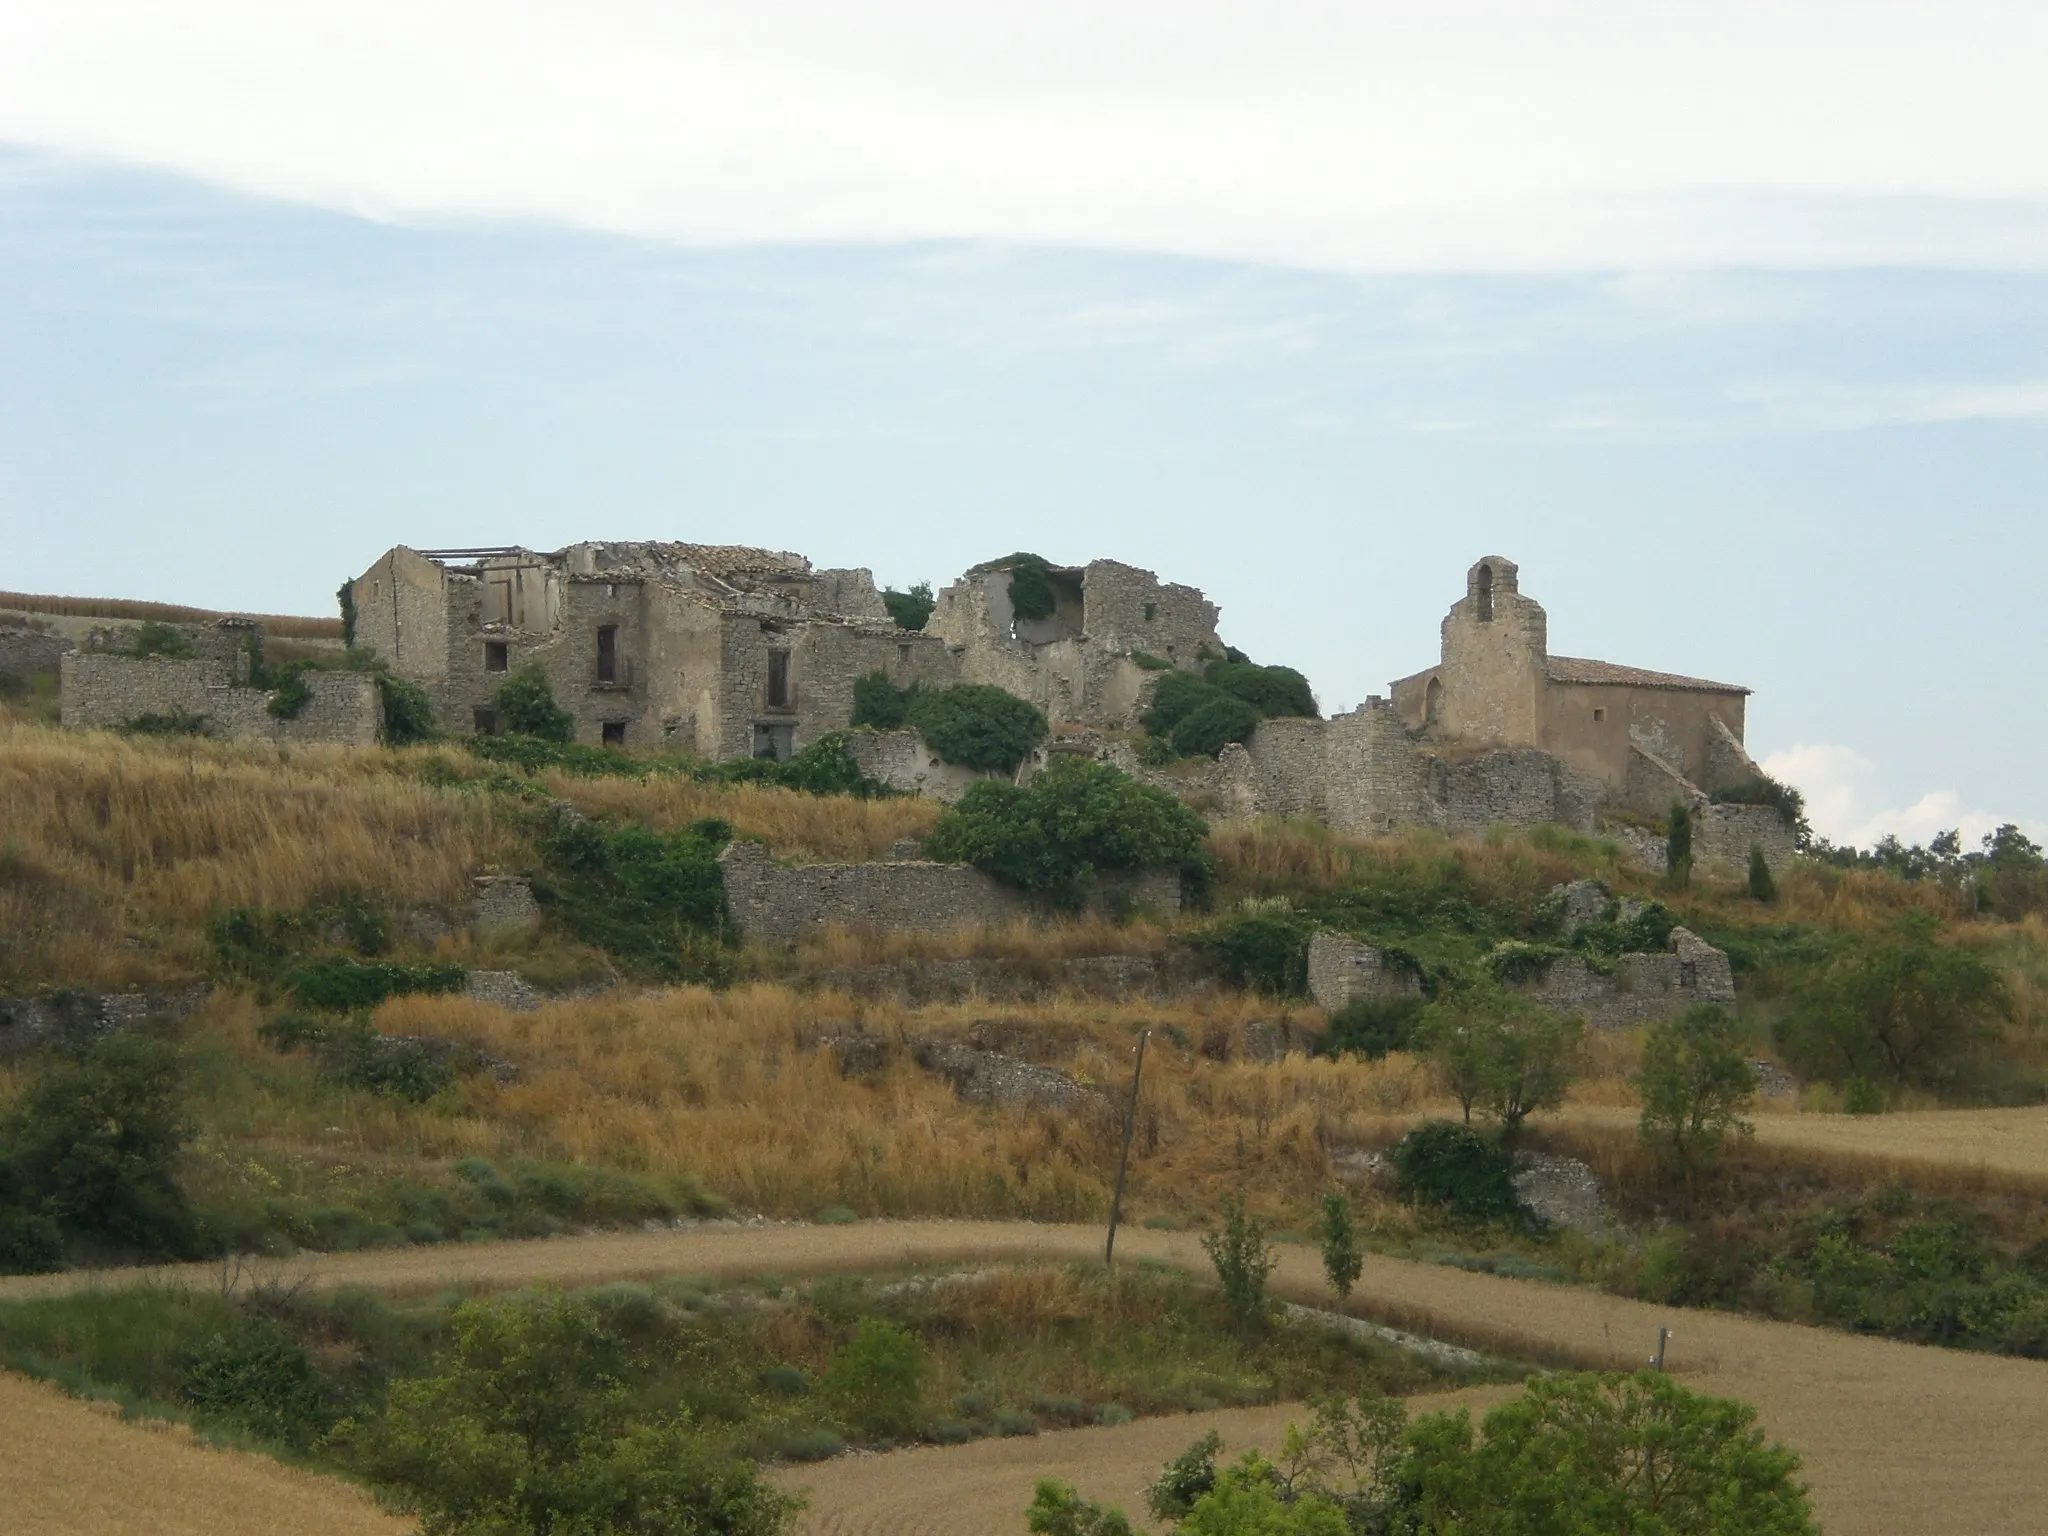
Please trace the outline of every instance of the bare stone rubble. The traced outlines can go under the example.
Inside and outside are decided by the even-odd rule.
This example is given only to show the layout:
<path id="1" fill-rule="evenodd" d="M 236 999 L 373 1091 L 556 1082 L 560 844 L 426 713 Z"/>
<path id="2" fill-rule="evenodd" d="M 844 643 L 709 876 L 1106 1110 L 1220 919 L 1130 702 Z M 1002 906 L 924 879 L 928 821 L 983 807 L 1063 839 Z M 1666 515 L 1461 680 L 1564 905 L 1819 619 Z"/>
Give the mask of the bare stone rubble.
<path id="1" fill-rule="evenodd" d="M 528 880 L 520 876 L 484 875 L 473 880 L 476 896 L 471 910 L 470 927 L 478 937 L 486 938 L 513 935 L 529 931 L 540 923 L 541 912 Z"/>
<path id="2" fill-rule="evenodd" d="M 1614 1226 L 1599 1179 L 1590 1167 L 1577 1159 L 1524 1151 L 1516 1156 L 1513 1184 L 1523 1203 L 1545 1223 L 1598 1235 L 1608 1233 Z"/>
<path id="3" fill-rule="evenodd" d="M 961 1100 L 1001 1107 L 1045 1107 L 1068 1111 L 1100 1110 L 1107 1104 L 1103 1096 L 1062 1071 L 1025 1062 L 957 1040 L 927 1039 L 912 1043 L 912 1056 L 922 1068 L 949 1079 Z"/>
<path id="4" fill-rule="evenodd" d="M 208 997 L 210 989 L 202 983 L 173 992 L 126 992 L 96 993 L 74 990 L 55 990 L 24 996 L 0 997 L 0 1059 L 17 1056 L 58 1043 L 80 1043 L 133 1028 L 153 1020 L 172 1021 L 189 1016 Z"/>

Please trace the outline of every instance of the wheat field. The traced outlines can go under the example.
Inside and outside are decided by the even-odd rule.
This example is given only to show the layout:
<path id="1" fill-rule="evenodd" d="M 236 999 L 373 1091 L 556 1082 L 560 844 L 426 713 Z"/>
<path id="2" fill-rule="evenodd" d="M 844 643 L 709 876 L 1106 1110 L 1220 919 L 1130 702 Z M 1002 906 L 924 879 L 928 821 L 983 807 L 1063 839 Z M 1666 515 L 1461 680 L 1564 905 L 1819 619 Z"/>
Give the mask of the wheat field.
<path id="1" fill-rule="evenodd" d="M 124 1420 L 112 1408 L 72 1398 L 47 1385 L 0 1371 L 0 1528 L 19 1536 L 249 1536 L 404 1536 L 415 1524 L 381 1511 L 365 1491 L 340 1480 L 296 1469 L 256 1454 L 206 1447 L 180 1424 Z"/>

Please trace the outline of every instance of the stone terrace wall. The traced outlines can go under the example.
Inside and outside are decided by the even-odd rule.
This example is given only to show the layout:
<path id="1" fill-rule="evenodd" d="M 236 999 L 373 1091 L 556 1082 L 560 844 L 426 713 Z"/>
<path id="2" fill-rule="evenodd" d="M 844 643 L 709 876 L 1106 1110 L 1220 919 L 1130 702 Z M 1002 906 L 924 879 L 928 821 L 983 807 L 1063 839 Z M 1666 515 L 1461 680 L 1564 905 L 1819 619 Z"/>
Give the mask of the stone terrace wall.
<path id="1" fill-rule="evenodd" d="M 373 677 L 352 672 L 311 672 L 303 675 L 312 695 L 296 718 L 279 720 L 268 713 L 270 692 L 234 685 L 229 662 L 203 659 L 183 660 L 68 651 L 60 662 L 60 720 L 69 728 L 118 728 L 139 717 L 177 712 L 206 718 L 207 734 L 226 739 L 267 739 L 374 746 L 380 721 L 380 702 Z"/>
<path id="2" fill-rule="evenodd" d="M 1775 874 L 1784 872 L 1795 854 L 1793 831 L 1775 807 L 1763 805 L 1709 804 L 1696 807 L 1693 850 L 1694 870 L 1710 877 L 1739 880 L 1747 877 L 1750 847 L 1753 843 L 1761 847 L 1767 864 Z"/>
<path id="3" fill-rule="evenodd" d="M 1030 917 L 1033 908 L 1025 896 L 970 866 L 917 861 L 787 866 L 777 864 L 760 844 L 743 840 L 730 845 L 721 856 L 728 904 L 742 937 L 752 943 L 786 944 L 831 925 L 892 931 L 947 932 L 1003 925 Z"/>
<path id="4" fill-rule="evenodd" d="M 1308 952 L 1308 990 L 1315 1003 L 1332 1013 L 1353 1001 L 1382 1002 L 1420 996 L 1420 979 L 1408 968 L 1389 964 L 1379 949 L 1347 936 L 1323 930 L 1312 936 Z"/>
<path id="5" fill-rule="evenodd" d="M 0 627 L 0 671 L 25 677 L 58 669 L 62 656 L 75 648 L 75 643 L 65 636 L 21 628 Z"/>
<path id="6" fill-rule="evenodd" d="M 1542 978 L 1516 989 L 1544 1007 L 1582 1014 L 1595 1029 L 1616 1029 L 1668 1018 L 1696 1005 L 1710 1004 L 1733 1010 L 1736 1002 L 1732 971 L 1727 955 L 1682 927 L 1672 930 L 1673 953 L 1642 953 L 1621 956 L 1612 975 L 1594 971 L 1580 955 L 1565 955 L 1553 963 Z"/>

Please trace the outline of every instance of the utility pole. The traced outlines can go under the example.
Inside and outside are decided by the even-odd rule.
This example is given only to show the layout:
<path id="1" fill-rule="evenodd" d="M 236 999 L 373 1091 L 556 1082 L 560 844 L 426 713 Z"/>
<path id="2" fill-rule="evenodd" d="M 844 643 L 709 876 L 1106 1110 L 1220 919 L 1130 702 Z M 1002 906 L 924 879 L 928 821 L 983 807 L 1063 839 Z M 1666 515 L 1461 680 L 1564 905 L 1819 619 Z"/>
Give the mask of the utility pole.
<path id="1" fill-rule="evenodd" d="M 1136 1058 L 1127 1108 L 1120 1155 L 1114 1187 L 1105 1248 L 1105 1267 L 1113 1264 L 1113 1251 L 1134 1128 L 1145 1051 L 1150 1032 L 1147 1028 L 1141 1032 L 1136 1051 Z"/>

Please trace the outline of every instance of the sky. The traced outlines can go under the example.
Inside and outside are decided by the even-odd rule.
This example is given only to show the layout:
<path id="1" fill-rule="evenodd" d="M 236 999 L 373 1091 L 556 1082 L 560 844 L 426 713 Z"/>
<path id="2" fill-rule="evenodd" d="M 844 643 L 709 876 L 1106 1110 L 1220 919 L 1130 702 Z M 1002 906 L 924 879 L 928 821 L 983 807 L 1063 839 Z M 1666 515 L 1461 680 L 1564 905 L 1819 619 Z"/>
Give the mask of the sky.
<path id="1" fill-rule="evenodd" d="M 1434 659 L 1437 623 L 1478 556 L 1507 555 L 1549 613 L 1552 649 L 1748 684 L 1751 751 L 1807 793 L 1820 831 L 1853 843 L 2017 820 L 2048 841 L 2047 609 L 2038 580 L 2048 449 L 2048 9 L 2015 5 L 1152 3 L 383 4 L 15 2 L 0 12 L 0 587 L 315 613 L 382 549 L 642 537 L 770 544 L 907 585 L 1022 547 L 1065 562 L 1115 556 L 1205 588 L 1233 645 L 1307 672 L 1326 710 L 1347 707 Z"/>

